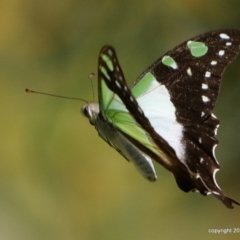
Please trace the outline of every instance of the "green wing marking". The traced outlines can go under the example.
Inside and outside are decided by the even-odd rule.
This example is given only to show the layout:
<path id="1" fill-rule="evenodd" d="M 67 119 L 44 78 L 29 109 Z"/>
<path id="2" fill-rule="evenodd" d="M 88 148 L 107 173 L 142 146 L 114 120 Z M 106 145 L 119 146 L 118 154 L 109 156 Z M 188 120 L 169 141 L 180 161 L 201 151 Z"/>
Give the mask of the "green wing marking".
<path id="1" fill-rule="evenodd" d="M 208 47 L 202 42 L 194 41 L 188 41 L 187 43 L 187 47 L 189 48 L 192 55 L 192 56 L 197 57 L 201 57 L 205 55 L 208 51 Z"/>
<path id="2" fill-rule="evenodd" d="M 145 74 L 136 84 L 135 84 L 131 90 L 132 90 L 132 93 L 135 98 L 137 98 L 141 96 L 145 92 L 149 89 L 152 83 L 155 79 L 153 75 L 150 73 Z"/>

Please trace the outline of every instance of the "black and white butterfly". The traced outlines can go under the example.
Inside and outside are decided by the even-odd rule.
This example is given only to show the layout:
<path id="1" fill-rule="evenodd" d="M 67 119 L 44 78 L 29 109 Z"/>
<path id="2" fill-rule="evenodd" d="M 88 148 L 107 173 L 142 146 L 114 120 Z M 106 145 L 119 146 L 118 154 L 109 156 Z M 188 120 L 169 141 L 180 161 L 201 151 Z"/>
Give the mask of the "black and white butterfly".
<path id="1" fill-rule="evenodd" d="M 240 205 L 237 201 L 225 196 L 216 181 L 215 176 L 220 167 L 215 156 L 215 149 L 218 143 L 216 137 L 219 121 L 212 113 L 215 104 L 219 93 L 221 78 L 226 67 L 236 57 L 240 50 L 240 31 L 232 29 L 223 29 L 202 34 L 184 42 L 160 58 L 142 73 L 129 88 L 126 83 L 125 78 L 113 47 L 107 45 L 102 48 L 99 55 L 98 76 L 98 85 L 99 103 L 95 102 L 89 103 L 83 107 L 82 111 L 96 129 L 101 137 L 113 147 L 124 157 L 135 165 L 142 175 L 151 181 L 155 181 L 157 177 L 155 171 L 152 160 L 158 162 L 173 174 L 180 189 L 186 192 L 197 191 L 204 195 L 212 194 L 220 200 L 229 208 L 233 208 L 233 203 Z"/>

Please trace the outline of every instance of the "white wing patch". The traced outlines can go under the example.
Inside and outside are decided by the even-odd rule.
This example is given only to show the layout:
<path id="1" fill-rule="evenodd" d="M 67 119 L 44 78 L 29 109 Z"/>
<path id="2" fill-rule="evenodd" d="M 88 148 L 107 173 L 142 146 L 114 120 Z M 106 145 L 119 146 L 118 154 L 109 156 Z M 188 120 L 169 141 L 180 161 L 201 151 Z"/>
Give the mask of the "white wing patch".
<path id="1" fill-rule="evenodd" d="M 184 163 L 185 155 L 185 147 L 182 142 L 183 132 L 183 126 L 176 121 L 175 111 L 176 110 L 172 102 L 171 102 L 169 93 L 166 87 L 157 82 L 155 78 L 151 73 L 147 73 L 131 90 L 145 116 L 150 121 L 151 125 L 155 130 L 163 139 L 167 141 L 170 146 L 175 150 L 176 154 L 180 161 Z M 125 106 L 119 97 L 110 90 L 108 89 L 110 93 L 108 99 L 108 103 L 106 107 L 109 111 L 111 109 L 116 109 L 123 112 L 128 112 Z M 120 121 L 115 125 L 123 131 L 128 134 L 125 128 L 120 126 Z M 102 81 L 102 88 L 107 88 L 107 87 L 104 81 Z M 127 123 L 122 122 L 125 126 Z"/>
<path id="2" fill-rule="evenodd" d="M 135 97 L 138 103 L 145 115 L 149 120 L 152 126 L 159 135 L 164 138 L 175 151 L 177 156 L 180 160 L 184 161 L 185 149 L 183 143 L 181 142 L 183 134 L 183 129 L 182 125 L 177 122 L 176 119 L 175 112 L 176 110 L 172 102 L 171 102 L 169 93 L 166 87 L 157 82 L 155 78 L 151 73 L 148 73 L 133 87 L 133 92 L 135 87 L 139 84 L 139 82 L 144 83 L 145 80 L 147 88 L 142 89 L 142 93 Z"/>

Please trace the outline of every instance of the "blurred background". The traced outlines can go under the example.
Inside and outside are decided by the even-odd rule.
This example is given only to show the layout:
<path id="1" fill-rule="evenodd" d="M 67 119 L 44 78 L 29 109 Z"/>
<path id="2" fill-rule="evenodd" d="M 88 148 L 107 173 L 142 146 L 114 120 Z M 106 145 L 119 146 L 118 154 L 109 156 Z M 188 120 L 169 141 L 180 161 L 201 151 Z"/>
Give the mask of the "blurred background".
<path id="1" fill-rule="evenodd" d="M 97 61 L 100 48 L 109 42 L 115 48 L 129 84 L 148 66 L 167 51 L 186 39 L 207 31 L 223 28 L 240 28 L 240 2 L 236 0 L 193 1 L 189 0 L 161 1 L 105 0 L 99 1 L 63 0 L 59 1 L 1 0 L 0 5 L 0 109 L 1 113 L 0 136 L 0 240 L 42 240 L 49 239 L 58 240 L 135 239 L 139 240 L 154 239 L 239 239 L 240 233 L 218 234 L 209 234 L 208 229 L 240 228 L 240 208 L 236 206 L 232 211 L 228 209 L 212 196 L 206 197 L 197 194 L 181 192 L 171 174 L 160 166 L 155 164 L 159 180 L 153 184 L 142 178 L 133 167 L 99 137 L 96 131 L 80 113 L 82 102 L 53 98 L 25 93 L 24 88 L 92 100 L 93 94 L 88 75 L 97 71 Z M 225 72 L 218 103 L 214 112 L 221 121 L 218 137 L 220 143 L 216 153 L 222 169 L 217 175 L 218 183 L 226 194 L 236 200 L 240 200 L 240 93 L 240 55 L 236 60 Z M 96 99 L 97 76 L 93 79 Z"/>

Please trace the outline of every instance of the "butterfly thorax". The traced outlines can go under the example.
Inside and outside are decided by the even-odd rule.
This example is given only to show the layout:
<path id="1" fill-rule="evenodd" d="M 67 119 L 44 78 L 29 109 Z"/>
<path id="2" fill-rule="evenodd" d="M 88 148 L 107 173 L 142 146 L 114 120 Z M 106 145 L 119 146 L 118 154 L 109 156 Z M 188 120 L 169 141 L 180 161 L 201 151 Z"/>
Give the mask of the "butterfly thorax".
<path id="1" fill-rule="evenodd" d="M 119 134 L 118 133 L 117 129 L 109 122 L 104 118 L 100 112 L 99 102 L 90 102 L 82 107 L 81 112 L 85 115 L 83 116 L 87 117 L 91 125 L 95 125 L 94 126 L 98 132 L 100 137 L 104 139 L 108 144 L 118 150 L 116 141 L 118 141 Z"/>

